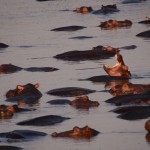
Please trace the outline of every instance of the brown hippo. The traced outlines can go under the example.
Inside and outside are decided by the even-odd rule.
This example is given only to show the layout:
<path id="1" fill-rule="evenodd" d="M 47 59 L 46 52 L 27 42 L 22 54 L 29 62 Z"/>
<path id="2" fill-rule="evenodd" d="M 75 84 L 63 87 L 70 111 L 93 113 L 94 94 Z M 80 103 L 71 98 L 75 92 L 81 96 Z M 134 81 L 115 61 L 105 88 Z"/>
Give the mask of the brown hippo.
<path id="1" fill-rule="evenodd" d="M 90 12 L 94 10 L 93 9 L 91 6 L 87 7 L 85 6 L 83 6 L 79 8 L 76 8 L 76 12 L 79 13 L 85 14 Z"/>
<path id="2" fill-rule="evenodd" d="M 66 137 L 78 139 L 79 138 L 84 138 L 89 139 L 94 136 L 98 135 L 100 132 L 96 131 L 96 130 L 91 128 L 87 126 L 86 126 L 82 128 L 76 127 L 75 127 L 71 130 L 58 133 L 55 132 L 50 135 L 53 137 Z"/>
<path id="3" fill-rule="evenodd" d="M 105 29 L 109 29 L 121 27 L 130 27 L 132 25 L 132 21 L 128 20 L 121 21 L 113 20 L 107 20 L 109 21 L 101 22 L 102 23 L 98 26 Z"/>
<path id="4" fill-rule="evenodd" d="M 137 94 L 146 90 L 150 90 L 150 84 L 144 84 L 146 85 L 142 84 L 138 84 L 126 83 L 122 83 L 124 84 L 119 84 L 115 86 L 110 89 L 110 93 L 114 96 L 123 95 L 131 93 L 133 94 Z"/>
<path id="5" fill-rule="evenodd" d="M 27 111 L 33 111 L 31 109 L 19 108 L 18 105 L 0 105 L 0 118 L 7 119 L 7 118 L 11 118 L 14 114 L 14 113 L 18 112 Z"/>
<path id="6" fill-rule="evenodd" d="M 110 46 L 105 47 L 101 45 L 99 45 L 97 46 L 92 48 L 92 50 L 86 50 L 82 51 L 76 50 L 65 52 L 61 54 L 59 54 L 55 56 L 54 57 L 54 58 L 70 61 L 78 61 L 91 60 L 104 59 L 109 58 L 115 55 L 116 53 L 117 52 L 121 50 L 118 48 L 114 48 Z"/>
<path id="7" fill-rule="evenodd" d="M 25 103 L 28 104 L 35 103 L 42 97 L 42 93 L 37 89 L 39 87 L 39 83 L 38 83 L 34 85 L 30 83 L 29 83 L 25 85 L 18 85 L 17 84 L 16 89 L 10 90 L 6 93 L 6 97 L 9 98 L 5 101 L 14 102 L 20 102 L 20 101 Z"/>
<path id="8" fill-rule="evenodd" d="M 108 8 L 117 9 L 117 5 L 115 4 L 111 5 L 104 5 L 106 6 L 102 5 L 101 8 L 102 9 L 107 9 Z"/>
<path id="9" fill-rule="evenodd" d="M 74 97 L 76 98 L 70 102 L 70 105 L 75 107 L 76 108 L 85 108 L 89 109 L 91 107 L 98 107 L 99 106 L 99 102 L 97 101 L 93 101 L 89 100 L 89 97 L 85 95 L 83 96 Z"/>
<path id="10" fill-rule="evenodd" d="M 103 69 L 105 70 L 108 75 L 112 76 L 116 76 L 127 77 L 127 78 L 131 77 L 131 74 L 129 70 L 128 72 L 128 66 L 126 66 L 123 60 L 122 54 L 121 56 L 118 52 L 115 56 L 117 62 L 116 65 L 115 65 L 112 67 L 111 67 L 107 65 L 103 65 Z"/>
<path id="11" fill-rule="evenodd" d="M 145 129 L 150 133 L 150 120 L 146 121 L 145 125 Z"/>

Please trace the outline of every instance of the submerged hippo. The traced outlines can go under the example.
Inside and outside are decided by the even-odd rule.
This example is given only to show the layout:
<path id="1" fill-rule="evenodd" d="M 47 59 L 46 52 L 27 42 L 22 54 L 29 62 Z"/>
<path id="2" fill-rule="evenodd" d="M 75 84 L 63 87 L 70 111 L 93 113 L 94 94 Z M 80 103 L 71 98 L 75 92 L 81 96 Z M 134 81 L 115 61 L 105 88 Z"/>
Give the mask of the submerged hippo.
<path id="1" fill-rule="evenodd" d="M 15 141 L 14 142 L 26 140 L 30 140 L 36 137 L 44 136 L 48 135 L 46 133 L 37 131 L 29 130 L 15 130 L 13 131 L 0 133 L 0 137 L 3 138 L 7 138 L 7 141 L 11 142 Z"/>
<path id="2" fill-rule="evenodd" d="M 56 96 L 69 97 L 84 95 L 91 93 L 96 92 L 95 90 L 85 89 L 87 88 L 72 87 L 67 87 L 65 88 L 60 88 L 51 90 L 46 93 L 48 94 Z"/>
<path id="3" fill-rule="evenodd" d="M 128 27 L 132 26 L 132 21 L 128 20 L 121 21 L 113 20 L 107 20 L 109 21 L 101 22 L 102 23 L 98 26 L 105 29 L 109 29 L 121 27 Z"/>
<path id="4" fill-rule="evenodd" d="M 70 119 L 72 119 L 68 117 L 64 117 L 55 115 L 49 115 L 45 116 L 37 117 L 33 119 L 27 120 L 17 123 L 17 125 L 21 125 L 25 126 L 23 125 L 32 126 L 44 126 L 53 125 L 59 123 L 60 123 L 66 120 Z"/>
<path id="5" fill-rule="evenodd" d="M 144 24 L 150 24 L 150 18 L 149 18 L 146 16 L 145 20 L 139 22 L 137 23 Z"/>
<path id="6" fill-rule="evenodd" d="M 137 3 L 142 2 L 147 0 L 125 0 L 121 3 L 125 4 L 132 3 Z"/>
<path id="7" fill-rule="evenodd" d="M 50 135 L 53 137 L 66 137 L 78 139 L 79 138 L 84 138 L 89 139 L 93 137 L 93 136 L 97 136 L 100 132 L 95 130 L 95 129 L 90 128 L 89 126 L 86 126 L 82 128 L 76 127 L 75 126 L 72 130 L 61 132 L 59 133 L 55 132 Z"/>
<path id="8" fill-rule="evenodd" d="M 89 100 L 89 97 L 85 95 L 83 96 L 74 97 L 76 98 L 70 102 L 70 105 L 76 108 L 82 108 L 89 109 L 91 107 L 98 107 L 99 106 L 99 102 L 97 101 L 93 101 Z"/>
<path id="9" fill-rule="evenodd" d="M 91 6 L 87 7 L 88 6 L 83 6 L 79 8 L 75 8 L 77 9 L 75 10 L 78 14 L 79 13 L 85 14 L 90 12 L 94 10 L 93 9 Z"/>
<path id="10" fill-rule="evenodd" d="M 119 84 L 115 86 L 110 89 L 110 93 L 114 96 L 123 95 L 131 93 L 133 94 L 137 94 L 146 90 L 150 90 L 150 84 L 135 84 L 129 83 L 125 83 L 123 84 Z"/>
<path id="11" fill-rule="evenodd" d="M 10 90 L 6 93 L 6 97 L 9 99 L 5 100 L 11 102 L 17 102 L 15 101 L 19 102 L 20 101 L 28 104 L 35 103 L 42 97 L 42 93 L 36 88 L 39 88 L 39 83 L 38 83 L 34 85 L 30 83 L 29 83 L 25 85 L 18 85 L 17 84 L 16 89 Z"/>
<path id="12" fill-rule="evenodd" d="M 103 69 L 105 70 L 108 75 L 113 76 L 117 76 L 130 78 L 131 76 L 131 74 L 129 70 L 128 71 L 128 66 L 126 66 L 123 60 L 122 54 L 121 56 L 118 52 L 115 56 L 117 62 L 116 65 L 115 65 L 112 67 L 111 67 L 107 65 L 103 65 Z"/>
<path id="13" fill-rule="evenodd" d="M 9 47 L 9 45 L 2 43 L 0 43 L 0 49 Z"/>
<path id="14" fill-rule="evenodd" d="M 100 59 L 104 59 L 109 58 L 115 55 L 116 53 L 116 52 L 120 51 L 119 48 L 114 48 L 110 46 L 106 47 L 100 45 L 96 47 L 91 48 L 93 49 L 91 50 L 87 50 L 81 51 L 77 50 L 61 53 L 63 54 L 59 54 L 55 56 L 54 57 L 54 58 L 70 61 L 80 61 L 89 60 Z"/>
<path id="15" fill-rule="evenodd" d="M 150 30 L 146 31 L 145 31 L 138 34 L 135 36 L 146 38 L 150 38 Z"/>
<path id="16" fill-rule="evenodd" d="M 18 112 L 27 111 L 33 111 L 31 109 L 19 108 L 18 105 L 0 105 L 0 118 L 7 119 L 12 117 L 14 113 Z"/>
<path id="17" fill-rule="evenodd" d="M 0 146 L 0 150 L 23 150 L 23 148 L 14 146 L 2 145 Z"/>
<path id="18" fill-rule="evenodd" d="M 68 26 L 56 28 L 51 30 L 52 31 L 75 31 L 80 30 L 85 28 L 87 28 L 83 26 L 71 25 L 73 26 Z"/>
<path id="19" fill-rule="evenodd" d="M 132 120 L 145 119 L 149 117 L 150 117 L 150 106 L 123 106 L 125 107 L 120 107 L 116 109 L 112 110 L 110 111 L 112 112 L 114 112 L 120 115 L 116 116 L 121 119 L 128 120 Z"/>
<path id="20" fill-rule="evenodd" d="M 114 104 L 116 105 L 120 105 L 133 104 L 145 104 L 143 103 L 148 104 L 150 104 L 150 90 L 146 91 L 144 91 L 138 94 L 128 94 L 114 97 L 109 99 L 104 102 Z"/>
<path id="21" fill-rule="evenodd" d="M 13 73 L 19 71 L 24 70 L 32 72 L 48 72 L 57 71 L 58 69 L 57 68 L 49 67 L 37 67 L 23 68 L 16 66 L 12 64 L 4 64 L 0 65 L 0 73 Z"/>
<path id="22" fill-rule="evenodd" d="M 145 129 L 150 133 L 150 120 L 146 121 L 145 125 Z"/>

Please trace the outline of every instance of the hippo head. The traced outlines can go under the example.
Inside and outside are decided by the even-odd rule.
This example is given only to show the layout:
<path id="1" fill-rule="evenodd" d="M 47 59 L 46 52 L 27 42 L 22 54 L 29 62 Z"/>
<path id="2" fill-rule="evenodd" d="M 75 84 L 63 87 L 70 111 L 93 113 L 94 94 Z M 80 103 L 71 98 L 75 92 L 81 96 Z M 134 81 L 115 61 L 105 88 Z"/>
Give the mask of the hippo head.
<path id="1" fill-rule="evenodd" d="M 67 131 L 58 133 L 56 132 L 52 133 L 51 136 L 54 137 L 64 137 L 79 138 L 88 138 L 88 139 L 92 137 L 97 135 L 98 133 L 99 135 L 99 132 L 93 129 L 88 126 L 82 127 L 84 128 L 80 128 L 76 126 L 71 130 Z"/>
<path id="2" fill-rule="evenodd" d="M 145 125 L 145 129 L 150 133 L 150 120 L 146 121 Z"/>
<path id="3" fill-rule="evenodd" d="M 34 96 L 41 97 L 42 95 L 39 90 L 36 89 L 39 87 L 39 83 L 38 83 L 34 85 L 29 83 L 30 84 L 22 85 L 18 85 L 17 84 L 16 89 L 12 90 L 10 90 L 6 93 L 6 97 L 9 98 L 20 96 L 25 96 L 23 95 L 30 96 Z"/>
<path id="4" fill-rule="evenodd" d="M 77 8 L 76 9 L 77 14 L 78 13 L 82 13 L 85 14 L 92 11 L 93 10 L 91 6 L 88 7 L 84 6 L 83 7 Z"/>
<path id="5" fill-rule="evenodd" d="M 88 99 L 90 98 L 86 95 L 82 96 L 79 96 L 75 97 L 75 99 L 74 100 L 70 102 L 70 106 L 71 105 L 77 108 L 86 108 L 95 107 L 99 106 L 99 102 L 95 101 L 92 101 Z"/>

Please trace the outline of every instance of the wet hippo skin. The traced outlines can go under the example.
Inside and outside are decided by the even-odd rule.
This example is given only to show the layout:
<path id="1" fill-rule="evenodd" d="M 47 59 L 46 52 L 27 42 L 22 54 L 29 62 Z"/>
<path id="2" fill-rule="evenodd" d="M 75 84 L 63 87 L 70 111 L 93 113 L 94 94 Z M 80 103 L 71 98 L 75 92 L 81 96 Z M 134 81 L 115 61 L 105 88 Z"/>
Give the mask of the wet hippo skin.
<path id="1" fill-rule="evenodd" d="M 48 116 L 43 116 L 28 120 L 27 120 L 17 123 L 17 125 L 20 125 L 27 126 L 25 125 L 30 126 L 44 126 L 53 125 L 59 123 L 60 123 L 66 120 L 70 119 L 72 119 L 68 117 L 64 117 L 55 115 L 46 115 Z"/>
<path id="2" fill-rule="evenodd" d="M 101 22 L 102 23 L 98 26 L 101 27 L 103 29 L 108 29 L 117 28 L 120 27 L 118 28 L 123 27 L 131 27 L 132 25 L 132 21 L 128 20 L 121 21 L 113 20 L 107 20 L 109 21 Z"/>
<path id="3" fill-rule="evenodd" d="M 15 101 L 19 102 L 20 101 L 28 104 L 32 103 L 36 103 L 42 96 L 42 94 L 37 88 L 39 87 L 39 83 L 38 83 L 34 85 L 30 83 L 29 83 L 25 85 L 18 85 L 17 84 L 16 89 L 10 90 L 6 93 L 6 97 L 9 98 L 5 100 L 11 102 L 17 102 Z"/>
<path id="4" fill-rule="evenodd" d="M 66 87 L 64 88 L 60 88 L 51 90 L 47 92 L 47 94 L 56 96 L 69 97 L 76 96 L 85 95 L 90 93 L 97 92 L 95 90 L 85 89 L 87 88 L 73 87 Z"/>
<path id="5" fill-rule="evenodd" d="M 89 97 L 85 95 L 84 96 L 80 96 L 76 97 L 75 98 L 74 100 L 70 101 L 70 105 L 76 108 L 90 109 L 88 108 L 92 107 L 98 107 L 100 105 L 98 101 L 93 101 L 89 100 Z"/>
<path id="6" fill-rule="evenodd" d="M 150 38 L 150 30 L 146 31 L 145 31 L 138 34 L 135 36 L 146 38 Z"/>
<path id="7" fill-rule="evenodd" d="M 87 126 L 86 126 L 82 128 L 76 127 L 75 126 L 72 130 L 61 132 L 59 133 L 55 132 L 50 135 L 53 137 L 63 137 L 74 138 L 78 139 L 79 138 L 84 138 L 89 139 L 93 137 L 93 136 L 97 136 L 100 132 L 95 130 L 96 129 L 93 129 Z"/>
<path id="8" fill-rule="evenodd" d="M 109 58 L 115 55 L 117 50 L 118 51 L 120 50 L 117 48 L 109 47 L 111 46 L 105 47 L 100 45 L 96 47 L 91 48 L 93 49 L 91 50 L 87 50 L 81 51 L 77 50 L 65 52 L 61 54 L 59 54 L 55 56 L 54 57 L 54 58 L 70 61 L 78 61 L 89 60 L 100 59 L 104 59 Z"/>
<path id="9" fill-rule="evenodd" d="M 13 73 L 19 71 L 24 70 L 32 72 L 50 72 L 59 70 L 59 69 L 51 67 L 37 67 L 23 68 L 16 66 L 12 64 L 3 64 L 1 65 L 0 66 L 0 73 Z"/>
<path id="10" fill-rule="evenodd" d="M 79 13 L 85 14 L 90 12 L 94 10 L 93 9 L 91 6 L 87 7 L 88 6 L 83 6 L 79 8 L 75 8 L 77 9 L 75 10 L 78 14 Z"/>
<path id="11" fill-rule="evenodd" d="M 56 28 L 55 28 L 50 31 L 75 31 L 80 30 L 85 28 L 87 28 L 83 26 L 71 25 L 73 26 L 68 26 Z"/>
<path id="12" fill-rule="evenodd" d="M 9 139 L 7 140 L 11 142 L 16 141 L 14 142 L 19 141 L 26 140 L 30 140 L 36 137 L 44 136 L 48 135 L 46 133 L 37 131 L 29 130 L 15 130 L 13 131 L 0 133 L 0 137 L 2 138 L 6 138 Z"/>
<path id="13" fill-rule="evenodd" d="M 114 96 L 123 95 L 131 93 L 133 94 L 137 94 L 146 90 L 150 90 L 150 84 L 138 84 L 126 83 L 122 83 L 124 84 L 119 84 L 111 88 L 109 92 Z"/>
<path id="14" fill-rule="evenodd" d="M 125 107 L 121 107 L 111 110 L 111 112 L 114 112 L 119 114 L 117 117 L 121 119 L 128 120 L 132 120 L 145 119 L 149 117 L 150 117 L 150 106 L 123 106 Z"/>
<path id="15" fill-rule="evenodd" d="M 148 91 L 144 91 L 138 94 L 130 94 L 118 96 L 111 98 L 105 101 L 107 103 L 116 104 L 114 105 L 119 105 L 134 104 L 145 104 L 143 103 L 148 104 L 150 104 L 150 90 Z"/>
<path id="16" fill-rule="evenodd" d="M 0 150 L 23 150 L 23 148 L 14 146 L 1 145 L 0 148 Z"/>
<path id="17" fill-rule="evenodd" d="M 0 43 L 0 50 L 2 48 L 6 48 L 10 46 L 4 43 Z"/>
<path id="18" fill-rule="evenodd" d="M 70 102 L 70 100 L 64 99 L 54 99 L 56 100 L 51 100 L 46 103 L 48 103 L 54 105 L 63 105 L 71 103 Z"/>

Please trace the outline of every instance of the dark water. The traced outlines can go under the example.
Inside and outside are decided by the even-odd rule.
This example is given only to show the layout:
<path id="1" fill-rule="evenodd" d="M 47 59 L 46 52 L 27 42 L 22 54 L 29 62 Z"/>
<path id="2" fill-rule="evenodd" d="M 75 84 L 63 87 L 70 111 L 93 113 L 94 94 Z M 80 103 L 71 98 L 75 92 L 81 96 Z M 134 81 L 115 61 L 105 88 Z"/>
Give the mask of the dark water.
<path id="1" fill-rule="evenodd" d="M 60 149 L 69 150 L 110 150 L 149 150 L 150 146 L 145 137 L 146 133 L 144 126 L 146 119 L 135 121 L 127 121 L 116 118 L 117 115 L 109 111 L 117 107 L 105 103 L 104 101 L 113 96 L 106 92 L 98 92 L 89 94 L 89 99 L 100 101 L 100 107 L 88 110 L 76 110 L 68 105 L 64 106 L 57 106 L 51 105 L 45 102 L 61 97 L 47 95 L 46 92 L 54 88 L 69 87 L 79 87 L 92 89 L 97 91 L 101 91 L 105 89 L 105 83 L 93 83 L 89 81 L 78 81 L 78 79 L 82 79 L 98 75 L 106 75 L 101 65 L 106 64 L 114 65 L 114 58 L 109 59 L 78 62 L 71 62 L 53 59 L 53 56 L 66 51 L 75 50 L 86 50 L 99 45 L 117 47 L 121 47 L 136 44 L 137 48 L 133 50 L 120 50 L 125 62 L 128 66 L 134 78 L 130 80 L 133 83 L 139 83 L 143 84 L 150 83 L 150 71 L 149 62 L 150 52 L 149 50 L 150 40 L 136 37 L 135 35 L 142 31 L 149 30 L 150 26 L 139 24 L 137 23 L 142 20 L 147 16 L 150 16 L 150 0 L 141 3 L 123 4 L 118 0 L 60 0 L 45 2 L 38 2 L 34 0 L 0 0 L 0 41 L 11 46 L 6 49 L 0 50 L 0 64 L 10 63 L 24 68 L 33 67 L 53 67 L 61 69 L 54 72 L 33 72 L 22 71 L 11 74 L 0 74 L 0 92 L 1 104 L 9 104 L 5 100 L 5 94 L 9 89 L 13 89 L 17 85 L 29 83 L 40 83 L 40 90 L 43 94 L 39 104 L 31 107 L 38 109 L 36 111 L 17 114 L 11 119 L 5 120 L 0 120 L 0 132 L 10 131 L 18 129 L 29 129 L 41 131 L 50 135 L 27 142 L 8 143 L 3 141 L 0 145 L 6 144 L 23 147 L 28 150 L 42 149 L 47 150 L 51 149 L 56 150 Z M 98 136 L 89 140 L 55 139 L 51 138 L 50 134 L 55 131 L 59 132 L 72 129 L 75 126 L 83 127 L 87 125 L 101 132 Z M 53 126 L 39 127 L 18 126 L 16 123 L 23 120 L 43 115 L 60 115 L 73 118 L 62 123 Z M 96 10 L 100 8 L 103 3 L 103 5 L 116 3 L 121 12 L 107 15 L 98 14 L 100 15 L 88 14 L 84 15 L 73 12 L 76 7 L 85 6 L 92 6 Z M 110 19 L 122 20 L 127 19 L 133 21 L 132 27 L 127 29 L 102 30 L 97 27 L 101 22 Z M 51 29 L 69 25 L 80 25 L 88 27 L 74 32 L 52 32 Z M 95 38 L 89 38 L 82 40 L 69 38 L 77 36 L 91 36 Z M 63 10 L 72 10 L 70 11 L 61 11 Z M 71 100 L 74 98 L 67 98 Z"/>

